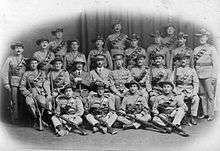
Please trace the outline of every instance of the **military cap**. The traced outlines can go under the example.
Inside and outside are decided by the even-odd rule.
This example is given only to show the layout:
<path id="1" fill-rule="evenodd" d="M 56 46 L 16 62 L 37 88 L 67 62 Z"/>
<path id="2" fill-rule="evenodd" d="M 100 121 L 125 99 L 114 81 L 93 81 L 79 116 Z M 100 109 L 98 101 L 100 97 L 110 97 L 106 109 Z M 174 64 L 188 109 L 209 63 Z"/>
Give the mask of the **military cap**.
<path id="1" fill-rule="evenodd" d="M 153 54 L 152 55 L 152 56 L 154 59 L 158 57 L 162 57 L 164 60 L 165 56 L 164 57 L 165 54 L 158 52 Z"/>
<path id="2" fill-rule="evenodd" d="M 67 45 L 70 46 L 73 42 L 77 42 L 77 44 L 81 44 L 80 43 L 78 39 L 72 39 L 74 40 L 69 40 L 67 41 Z"/>
<path id="3" fill-rule="evenodd" d="M 178 32 L 180 33 L 176 36 L 179 38 L 187 38 L 188 36 L 189 35 L 182 32 Z"/>
<path id="4" fill-rule="evenodd" d="M 170 23 L 164 28 L 167 29 L 170 27 L 171 27 L 175 29 L 177 28 L 171 23 Z"/>
<path id="5" fill-rule="evenodd" d="M 124 58 L 124 54 L 123 50 L 119 49 L 112 49 L 111 51 L 112 57 L 113 55 L 113 60 L 117 60 L 122 59 Z"/>
<path id="6" fill-rule="evenodd" d="M 97 35 L 95 39 L 92 40 L 93 44 L 94 43 L 99 40 L 102 40 L 104 42 L 105 41 L 103 36 L 101 35 Z"/>
<path id="7" fill-rule="evenodd" d="M 115 25 L 120 24 L 121 24 L 121 21 L 119 20 L 113 20 L 112 23 L 112 29 Z"/>
<path id="8" fill-rule="evenodd" d="M 56 57 L 55 59 L 50 62 L 50 64 L 54 64 L 55 62 L 59 61 L 63 63 L 63 59 L 59 57 Z"/>
<path id="9" fill-rule="evenodd" d="M 80 57 L 76 57 L 76 60 L 75 58 L 74 63 L 83 63 L 85 66 L 86 62 L 84 59 L 85 58 Z"/>
<path id="10" fill-rule="evenodd" d="M 187 58 L 187 59 L 191 57 L 190 54 L 186 53 L 182 53 L 178 55 L 179 60 L 181 60 Z"/>
<path id="11" fill-rule="evenodd" d="M 20 47 L 24 48 L 24 46 L 22 42 L 17 42 L 13 44 L 12 43 L 10 47 L 13 51 L 15 48 L 16 47 Z"/>
<path id="12" fill-rule="evenodd" d="M 161 88 L 166 84 L 170 85 L 173 89 L 174 87 L 173 81 L 172 83 L 170 80 L 163 80 L 165 81 L 160 81 L 158 84 Z"/>
<path id="13" fill-rule="evenodd" d="M 201 30 L 200 28 L 200 33 L 195 34 L 195 36 L 201 36 L 205 35 L 209 36 L 210 34 L 210 32 L 204 28 L 202 28 Z"/>
<path id="14" fill-rule="evenodd" d="M 106 85 L 104 84 L 106 83 L 100 82 L 95 82 L 95 84 L 94 84 L 96 89 L 104 89 Z"/>
<path id="15" fill-rule="evenodd" d="M 39 62 L 40 61 L 36 58 L 34 57 L 30 57 L 32 58 L 27 59 L 26 63 L 27 61 L 27 64 L 29 64 L 33 61 L 35 61 Z"/>
<path id="16" fill-rule="evenodd" d="M 144 58 L 145 60 L 146 56 L 142 54 L 139 54 L 136 58 L 136 60 L 141 59 L 139 58 Z"/>
<path id="17" fill-rule="evenodd" d="M 63 28 L 57 28 L 56 30 L 52 31 L 51 32 L 52 35 L 54 35 L 58 32 L 63 32 Z"/>
<path id="18" fill-rule="evenodd" d="M 138 82 L 134 80 L 129 81 L 131 82 L 125 83 L 125 87 L 127 87 L 129 89 L 131 85 L 136 84 L 138 87 L 139 90 L 140 86 Z"/>
<path id="19" fill-rule="evenodd" d="M 105 58 L 105 55 L 101 54 L 99 54 L 95 56 L 95 61 L 104 60 L 105 60 L 106 56 Z"/>
<path id="20" fill-rule="evenodd" d="M 42 44 L 40 43 L 46 41 L 49 43 L 49 39 L 43 38 L 41 38 L 37 40 L 36 43 L 38 45 Z"/>
<path id="21" fill-rule="evenodd" d="M 77 88 L 69 84 L 68 83 L 65 87 L 60 90 L 61 93 L 64 93 L 66 89 L 67 89 L 71 88 L 74 92 L 76 89 Z"/>
<path id="22" fill-rule="evenodd" d="M 127 39 L 131 41 L 134 40 L 139 40 L 141 38 L 136 34 L 134 33 Z"/>
<path id="23" fill-rule="evenodd" d="M 161 34 L 159 30 L 158 29 L 155 33 L 149 34 L 149 36 L 154 38 L 157 37 L 161 37 Z"/>

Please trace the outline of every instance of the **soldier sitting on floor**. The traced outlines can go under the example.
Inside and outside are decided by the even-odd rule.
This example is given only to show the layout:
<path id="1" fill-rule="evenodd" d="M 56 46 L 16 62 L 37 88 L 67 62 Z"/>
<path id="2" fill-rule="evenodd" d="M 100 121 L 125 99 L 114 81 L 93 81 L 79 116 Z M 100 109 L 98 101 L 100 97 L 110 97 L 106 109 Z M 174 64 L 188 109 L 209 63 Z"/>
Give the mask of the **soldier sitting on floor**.
<path id="1" fill-rule="evenodd" d="M 86 106 L 87 110 L 85 114 L 87 115 L 85 116 L 89 123 L 92 124 L 94 133 L 98 131 L 99 129 L 102 133 L 106 133 L 107 132 L 111 134 L 115 134 L 118 132 L 114 130 L 113 130 L 111 126 L 113 125 L 117 118 L 117 114 L 113 111 L 115 110 L 114 101 L 110 95 L 104 93 L 105 89 L 105 84 L 100 82 L 96 83 L 95 86 L 94 90 L 98 91 L 97 92 L 96 94 L 92 94 L 88 97 L 88 101 Z"/>
<path id="2" fill-rule="evenodd" d="M 59 95 L 56 100 L 57 104 L 55 111 L 57 114 L 67 119 L 77 125 L 81 124 L 82 123 L 82 119 L 81 116 L 83 115 L 84 111 L 83 105 L 81 100 L 80 97 L 74 95 L 74 91 L 75 89 L 70 85 L 66 85 L 61 91 L 61 93 L 64 93 L 64 95 Z M 63 119 L 58 117 L 59 116 L 53 115 L 51 119 L 55 129 L 57 136 L 63 136 L 68 134 L 72 129 L 72 128 L 67 121 Z"/>

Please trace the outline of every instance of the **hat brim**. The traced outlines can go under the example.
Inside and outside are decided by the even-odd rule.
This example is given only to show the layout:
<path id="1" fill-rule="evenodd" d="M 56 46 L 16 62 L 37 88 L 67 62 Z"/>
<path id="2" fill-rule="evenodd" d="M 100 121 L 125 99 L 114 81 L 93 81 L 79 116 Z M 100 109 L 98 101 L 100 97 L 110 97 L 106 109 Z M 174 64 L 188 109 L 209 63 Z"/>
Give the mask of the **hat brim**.
<path id="1" fill-rule="evenodd" d="M 131 82 L 129 83 L 125 83 L 125 87 L 129 89 L 131 86 L 132 85 L 134 84 L 138 86 L 138 89 L 140 89 L 140 87 L 139 83 L 135 82 Z"/>
<path id="2" fill-rule="evenodd" d="M 68 87 L 65 87 L 59 91 L 62 93 L 65 93 L 65 90 L 70 88 L 74 91 L 76 91 L 76 87 L 70 86 L 66 86 Z"/>
<path id="3" fill-rule="evenodd" d="M 174 88 L 174 84 L 172 82 L 166 81 L 162 81 L 158 83 L 158 84 L 162 89 L 163 85 L 167 84 L 171 86 L 173 88 Z"/>

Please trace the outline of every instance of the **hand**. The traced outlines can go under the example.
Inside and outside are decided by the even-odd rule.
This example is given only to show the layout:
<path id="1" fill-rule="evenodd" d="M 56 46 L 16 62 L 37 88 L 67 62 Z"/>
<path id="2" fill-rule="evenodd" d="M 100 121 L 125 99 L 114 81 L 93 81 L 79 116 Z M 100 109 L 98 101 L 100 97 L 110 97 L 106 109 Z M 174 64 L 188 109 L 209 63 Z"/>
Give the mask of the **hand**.
<path id="1" fill-rule="evenodd" d="M 52 95 L 52 97 L 54 97 L 58 96 L 58 93 L 57 92 L 53 92 Z"/>
<path id="2" fill-rule="evenodd" d="M 4 86 L 6 90 L 7 89 L 10 93 L 11 92 L 11 88 L 9 84 L 8 84 Z"/>
<path id="3" fill-rule="evenodd" d="M 153 109 L 152 111 L 154 115 L 158 115 L 159 113 L 160 112 L 156 109 Z"/>

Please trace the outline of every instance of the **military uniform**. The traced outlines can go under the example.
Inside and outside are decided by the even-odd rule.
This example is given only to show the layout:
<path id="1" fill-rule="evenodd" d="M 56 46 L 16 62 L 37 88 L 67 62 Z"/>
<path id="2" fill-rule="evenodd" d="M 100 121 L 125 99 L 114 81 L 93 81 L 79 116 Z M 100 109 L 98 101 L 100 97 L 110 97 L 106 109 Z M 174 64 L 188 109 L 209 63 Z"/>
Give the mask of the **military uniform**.
<path id="1" fill-rule="evenodd" d="M 127 95 L 123 98 L 121 106 L 119 112 L 121 112 L 127 114 L 134 115 L 136 118 L 147 122 L 148 121 L 152 118 L 151 117 L 148 111 L 149 110 L 148 103 L 145 97 L 138 91 L 135 94 L 127 93 Z M 118 119 L 116 119 L 124 124 L 129 125 L 135 126 L 133 127 L 138 128 L 142 125 L 141 124 L 131 120 L 123 116 L 118 116 Z M 132 81 L 131 82 L 132 84 Z"/>
<path id="2" fill-rule="evenodd" d="M 172 122 L 175 126 L 176 125 L 180 126 L 182 120 L 185 115 L 186 111 L 188 110 L 187 106 L 184 102 L 184 98 L 182 95 L 178 95 L 172 92 L 168 94 L 162 93 L 160 95 L 156 96 L 156 98 L 152 108 L 152 112 L 156 114 L 159 114 L 168 120 L 172 120 Z M 159 117 L 155 116 L 153 119 L 154 121 L 163 126 L 167 126 L 166 125 Z M 161 84 L 164 83 L 171 83 L 169 82 L 161 82 Z"/>
<path id="3" fill-rule="evenodd" d="M 201 45 L 199 46 L 194 49 L 194 53 L 195 67 L 201 85 L 204 89 L 204 90 L 207 95 L 207 96 L 201 96 L 202 98 L 202 103 L 203 111 L 204 115 L 208 115 L 212 120 L 214 117 L 214 97 L 215 95 L 213 81 L 216 77 L 216 70 L 217 72 L 216 64 L 217 66 L 216 61 L 217 51 L 215 47 L 211 45 L 206 43 L 207 44 Z M 197 36 L 205 35 L 207 33 L 201 33 L 202 34 Z"/>
<path id="4" fill-rule="evenodd" d="M 91 71 L 90 72 L 91 82 L 93 83 L 98 81 L 103 83 L 107 86 L 105 87 L 109 87 L 110 83 L 109 82 L 109 76 L 111 72 L 112 71 L 106 68 L 102 67 L 103 68 L 97 68 Z"/>
<path id="5" fill-rule="evenodd" d="M 71 98 L 68 98 L 64 95 L 59 95 L 56 100 L 57 106 L 55 110 L 56 113 L 72 122 L 77 125 L 81 124 L 83 120 L 82 120 L 81 116 L 83 115 L 84 111 L 83 105 L 81 100 L 80 97 L 76 96 L 72 96 Z M 52 116 L 52 118 L 51 119 L 55 129 L 55 132 L 62 136 L 63 134 L 60 133 L 60 128 L 64 126 L 66 127 L 67 131 L 70 131 L 71 129 L 72 128 L 68 126 L 66 121 L 56 116 Z"/>
<path id="6" fill-rule="evenodd" d="M 10 90 L 11 103 L 12 103 L 10 107 L 11 109 L 11 117 L 12 122 L 15 122 L 19 117 L 19 105 L 21 102 L 19 101 L 19 97 L 20 93 L 18 88 L 20 83 L 21 77 L 22 77 L 24 73 L 26 68 L 25 65 L 25 59 L 22 55 L 21 57 L 15 56 L 9 56 L 6 60 L 3 66 L 2 76 L 3 82 L 4 87 Z"/>
<path id="7" fill-rule="evenodd" d="M 37 118 L 36 112 L 35 99 L 39 105 L 44 107 L 49 106 L 50 102 L 49 103 L 51 96 L 50 87 L 50 83 L 47 79 L 45 72 L 41 70 L 35 70 L 33 71 L 26 71 L 23 76 L 21 80 L 20 86 L 20 90 L 22 94 L 26 97 L 26 103 L 29 107 L 35 119 L 36 118 Z"/>
<path id="8" fill-rule="evenodd" d="M 176 86 L 177 91 L 182 92 L 184 95 L 185 100 L 190 99 L 191 115 L 196 118 L 199 105 L 199 100 L 200 100 L 198 96 L 199 82 L 197 74 L 195 70 L 195 69 L 192 68 L 188 66 L 184 67 L 178 67 L 178 68 L 174 70 L 174 82 Z"/>

